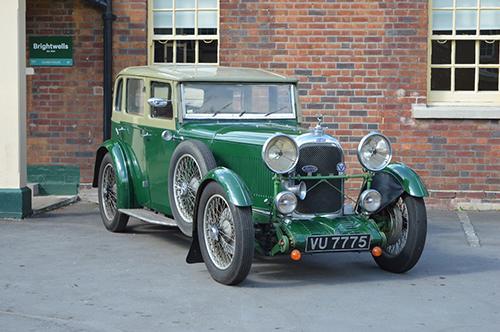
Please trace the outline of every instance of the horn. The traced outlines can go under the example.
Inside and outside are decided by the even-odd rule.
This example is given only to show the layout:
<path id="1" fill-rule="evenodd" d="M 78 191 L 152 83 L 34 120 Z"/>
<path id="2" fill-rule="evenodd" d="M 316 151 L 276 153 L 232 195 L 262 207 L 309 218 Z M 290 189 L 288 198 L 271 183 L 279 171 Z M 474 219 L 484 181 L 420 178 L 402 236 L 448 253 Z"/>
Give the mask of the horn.
<path id="1" fill-rule="evenodd" d="M 304 200 L 306 196 L 307 192 L 307 188 L 305 183 L 306 182 L 302 181 L 300 183 L 295 185 L 293 184 L 288 183 L 284 183 L 284 187 L 289 191 L 295 194 L 300 200 Z"/>

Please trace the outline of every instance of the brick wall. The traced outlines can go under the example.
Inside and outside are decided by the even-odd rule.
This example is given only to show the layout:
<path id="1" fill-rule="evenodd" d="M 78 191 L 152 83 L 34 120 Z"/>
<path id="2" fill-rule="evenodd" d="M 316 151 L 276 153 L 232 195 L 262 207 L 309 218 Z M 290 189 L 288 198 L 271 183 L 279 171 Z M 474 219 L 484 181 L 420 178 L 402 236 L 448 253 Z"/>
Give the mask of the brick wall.
<path id="1" fill-rule="evenodd" d="M 498 121 L 440 120 L 417 120 L 411 117 L 411 103 L 426 103 L 427 33 L 427 0 L 333 1 L 248 1 L 221 1 L 221 39 L 220 62 L 224 65 L 264 68 L 300 78 L 300 92 L 305 122 L 311 123 L 315 121 L 314 115 L 320 113 L 324 115 L 331 134 L 339 138 L 347 152 L 348 169 L 359 170 L 355 150 L 360 138 L 372 130 L 380 130 L 392 140 L 395 153 L 394 160 L 403 161 L 417 170 L 432 191 L 432 196 L 427 203 L 442 206 L 449 206 L 463 200 L 479 199 L 500 202 L 500 127 Z"/>
<path id="2" fill-rule="evenodd" d="M 355 149 L 360 138 L 371 130 L 381 130 L 394 142 L 395 158 L 408 164 L 419 172 L 432 191 L 432 197 L 427 203 L 443 206 L 463 200 L 500 201 L 500 127 L 498 121 L 442 120 L 416 120 L 411 117 L 411 103 L 426 103 L 427 25 L 427 0 L 305 1 L 221 0 L 221 34 L 220 63 L 224 65 L 264 68 L 299 78 L 304 121 L 314 123 L 316 113 L 322 113 L 331 133 L 339 138 L 347 152 L 348 167 L 352 170 L 359 170 Z M 28 155 L 30 164 L 80 164 L 83 183 L 89 182 L 92 176 L 93 156 L 102 134 L 102 20 L 100 11 L 81 0 L 27 0 L 27 35 L 73 35 L 75 66 L 68 68 L 35 68 L 35 75 L 28 78 Z M 129 65 L 141 65 L 147 62 L 146 0 L 112 0 L 117 19 L 114 24 L 114 73 Z"/>
<path id="3" fill-rule="evenodd" d="M 81 169 L 81 183 L 91 182 L 96 148 L 102 141 L 102 74 L 103 70 L 102 15 L 99 9 L 91 6 L 82 0 L 27 0 L 27 36 L 43 36 L 60 35 L 73 37 L 74 67 L 35 67 L 35 74 L 28 77 L 28 117 L 27 121 L 28 133 L 28 164 L 62 164 L 79 165 Z M 147 64 L 146 36 L 147 32 L 146 11 L 146 1 L 128 0 L 113 0 L 114 12 L 117 18 L 114 24 L 114 73 L 127 66 Z"/>

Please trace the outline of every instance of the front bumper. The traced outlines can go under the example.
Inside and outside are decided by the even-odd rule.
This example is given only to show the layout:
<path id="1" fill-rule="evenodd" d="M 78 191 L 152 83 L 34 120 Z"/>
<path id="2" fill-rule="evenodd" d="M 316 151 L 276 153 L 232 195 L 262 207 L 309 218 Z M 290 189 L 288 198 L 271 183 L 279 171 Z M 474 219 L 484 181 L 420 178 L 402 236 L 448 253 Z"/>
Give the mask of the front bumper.
<path id="1" fill-rule="evenodd" d="M 386 242 L 386 238 L 384 233 L 380 231 L 375 221 L 361 215 L 346 215 L 333 218 L 320 217 L 320 216 L 309 219 L 290 219 L 286 218 L 279 221 L 279 226 L 277 225 L 281 231 L 283 237 L 287 239 L 282 238 L 274 249 L 272 254 L 283 253 L 287 253 L 296 248 L 302 252 L 305 252 L 307 236 L 347 235 L 370 234 L 371 240 L 370 249 L 376 246 L 384 246 Z"/>

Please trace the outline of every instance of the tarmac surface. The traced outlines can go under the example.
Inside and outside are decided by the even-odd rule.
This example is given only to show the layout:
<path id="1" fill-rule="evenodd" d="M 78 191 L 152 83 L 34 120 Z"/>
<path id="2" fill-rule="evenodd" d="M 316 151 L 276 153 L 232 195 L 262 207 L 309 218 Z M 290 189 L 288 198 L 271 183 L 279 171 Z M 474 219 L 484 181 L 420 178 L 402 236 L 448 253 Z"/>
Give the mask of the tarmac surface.
<path id="1" fill-rule="evenodd" d="M 305 257 L 299 262 L 292 262 L 288 257 L 270 258 L 255 258 L 250 275 L 244 283 L 235 287 L 223 286 L 213 281 L 203 264 L 187 265 L 185 259 L 190 243 L 177 229 L 144 224 L 132 219 L 126 233 L 116 234 L 104 230 L 96 205 L 88 202 L 79 203 L 22 221 L 0 220 L 0 331 L 319 331 L 349 330 L 366 331 L 497 331 L 500 324 L 500 212 L 462 212 L 430 210 L 427 243 L 420 261 L 414 269 L 403 275 L 390 274 L 378 268 L 368 253 L 319 254 Z M 481 246 L 474 246 L 473 235 Z"/>

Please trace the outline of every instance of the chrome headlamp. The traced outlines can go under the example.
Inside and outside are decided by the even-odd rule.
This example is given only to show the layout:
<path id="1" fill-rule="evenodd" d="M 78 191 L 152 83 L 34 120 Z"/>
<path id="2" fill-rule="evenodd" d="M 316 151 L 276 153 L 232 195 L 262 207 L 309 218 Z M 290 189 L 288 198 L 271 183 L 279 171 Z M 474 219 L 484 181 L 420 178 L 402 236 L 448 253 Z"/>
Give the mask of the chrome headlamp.
<path id="1" fill-rule="evenodd" d="M 364 191 L 360 194 L 358 204 L 366 211 L 370 213 L 374 212 L 380 207 L 382 198 L 380 193 L 377 191 L 373 189 L 369 189 Z"/>
<path id="2" fill-rule="evenodd" d="M 289 191 L 284 191 L 277 194 L 274 200 L 275 205 L 278 211 L 283 214 L 286 215 L 290 214 L 296 209 L 298 201 L 296 195 L 293 193 Z"/>
<path id="3" fill-rule="evenodd" d="M 371 171 L 379 171 L 386 167 L 390 163 L 392 156 L 392 150 L 391 145 L 388 139 L 383 135 L 379 133 L 373 132 L 363 137 L 358 146 L 358 158 L 363 167 Z"/>
<path id="4" fill-rule="evenodd" d="M 262 157 L 268 168 L 275 173 L 282 174 L 288 173 L 294 169 L 299 159 L 299 151 L 298 146 L 294 139 L 284 134 L 276 134 L 268 139 L 264 144 L 262 150 Z"/>

